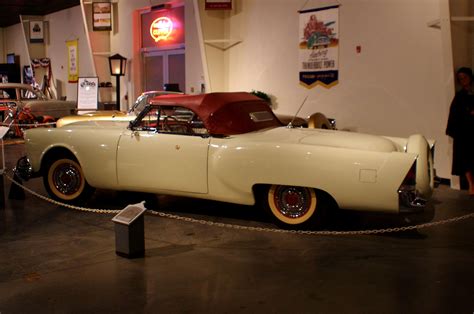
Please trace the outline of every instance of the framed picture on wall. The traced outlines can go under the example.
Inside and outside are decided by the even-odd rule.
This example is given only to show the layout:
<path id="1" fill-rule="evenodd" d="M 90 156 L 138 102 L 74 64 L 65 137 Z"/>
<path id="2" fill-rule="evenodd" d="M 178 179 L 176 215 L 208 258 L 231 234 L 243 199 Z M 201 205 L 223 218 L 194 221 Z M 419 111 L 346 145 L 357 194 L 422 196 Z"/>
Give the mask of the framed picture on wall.
<path id="1" fill-rule="evenodd" d="M 33 43 L 43 43 L 44 41 L 44 22 L 39 20 L 31 20 L 29 23 L 29 28 L 30 42 Z"/>
<path id="2" fill-rule="evenodd" d="M 92 2 L 93 18 L 93 31 L 110 31 L 112 28 L 112 4 L 109 2 Z"/>

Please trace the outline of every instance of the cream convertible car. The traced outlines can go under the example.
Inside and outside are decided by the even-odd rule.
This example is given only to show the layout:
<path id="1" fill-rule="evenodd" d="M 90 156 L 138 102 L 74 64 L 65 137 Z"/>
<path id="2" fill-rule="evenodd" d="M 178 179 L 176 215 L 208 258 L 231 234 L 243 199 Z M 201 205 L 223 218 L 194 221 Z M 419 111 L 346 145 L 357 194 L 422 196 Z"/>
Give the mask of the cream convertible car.
<path id="1" fill-rule="evenodd" d="M 132 122 L 108 121 L 89 121 L 73 123 L 60 128 L 27 130 L 25 134 L 27 158 L 19 161 L 19 168 L 31 167 L 33 174 L 42 175 L 46 189 L 53 198 L 68 203 L 79 203 L 87 198 L 95 188 L 147 192 L 201 198 L 248 205 L 252 205 L 259 201 L 270 211 L 279 223 L 298 227 L 317 221 L 321 214 L 334 204 L 345 209 L 399 213 L 402 209 L 421 210 L 431 195 L 433 186 L 432 156 L 428 142 L 420 135 L 413 135 L 408 138 L 393 138 L 324 129 L 290 128 L 283 126 L 265 102 L 249 93 L 215 93 L 191 96 L 173 95 L 156 97 Z"/>

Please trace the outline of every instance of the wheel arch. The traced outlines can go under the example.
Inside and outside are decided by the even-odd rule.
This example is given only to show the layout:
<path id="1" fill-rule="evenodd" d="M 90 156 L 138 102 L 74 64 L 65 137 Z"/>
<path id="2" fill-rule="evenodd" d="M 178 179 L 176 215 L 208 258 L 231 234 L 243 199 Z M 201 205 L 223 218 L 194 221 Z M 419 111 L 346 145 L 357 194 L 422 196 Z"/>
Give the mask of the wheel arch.
<path id="1" fill-rule="evenodd" d="M 308 187 L 314 189 L 317 195 L 318 199 L 320 198 L 323 201 L 331 208 L 339 208 L 339 206 L 336 200 L 332 195 L 325 191 L 324 190 L 312 187 Z M 255 203 L 258 203 L 266 193 L 267 190 L 274 184 L 264 183 L 257 183 L 252 186 L 253 198 L 254 196 Z"/>
<path id="2" fill-rule="evenodd" d="M 72 152 L 66 148 L 62 147 L 57 147 L 48 151 L 45 156 L 46 158 L 42 164 L 42 173 L 44 186 L 50 197 L 58 201 L 71 204 L 79 204 L 89 198 L 95 189 L 89 185 L 78 160 Z"/>
<path id="3" fill-rule="evenodd" d="M 48 164 L 62 157 L 68 157 L 73 159 L 80 163 L 78 159 L 74 153 L 73 154 L 72 150 L 64 146 L 56 146 L 48 149 L 43 155 L 41 160 L 40 169 L 40 173 L 44 174 L 47 169 Z"/>
<path id="4" fill-rule="evenodd" d="M 308 187 L 296 186 L 299 188 L 304 188 L 311 189 L 315 196 L 315 207 L 307 210 L 313 212 L 307 218 L 303 218 L 303 216 L 295 217 L 295 219 L 292 223 L 288 217 L 283 217 L 280 211 L 275 208 L 275 204 L 271 205 L 269 198 L 272 189 L 280 185 L 268 184 L 255 184 L 252 188 L 259 207 L 263 209 L 272 219 L 280 227 L 293 229 L 296 228 L 317 228 L 322 227 L 330 221 L 339 208 L 335 199 L 328 193 L 320 189 Z"/>

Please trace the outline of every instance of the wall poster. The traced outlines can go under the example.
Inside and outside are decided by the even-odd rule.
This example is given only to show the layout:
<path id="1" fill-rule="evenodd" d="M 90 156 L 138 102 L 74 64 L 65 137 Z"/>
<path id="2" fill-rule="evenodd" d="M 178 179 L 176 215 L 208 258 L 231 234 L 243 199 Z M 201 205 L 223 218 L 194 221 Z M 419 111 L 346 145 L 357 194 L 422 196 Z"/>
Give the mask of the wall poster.
<path id="1" fill-rule="evenodd" d="M 29 27 L 30 43 L 43 43 L 44 41 L 44 22 L 40 20 L 31 20 L 29 23 Z"/>
<path id="2" fill-rule="evenodd" d="M 321 85 L 327 88 L 330 88 L 338 83 L 338 57 L 339 35 L 338 25 L 339 7 L 336 6 L 300 11 L 299 26 L 299 83 L 307 88 L 313 88 L 314 86 Z"/>
<path id="3" fill-rule="evenodd" d="M 98 77 L 78 77 L 78 89 L 77 102 L 79 110 L 97 110 L 98 106 Z"/>
<path id="4" fill-rule="evenodd" d="M 110 31 L 112 28 L 112 3 L 108 2 L 92 2 L 93 18 L 93 31 Z"/>
<path id="5" fill-rule="evenodd" d="M 71 83 L 77 83 L 78 81 L 78 41 L 77 39 L 75 40 L 66 41 L 67 48 L 68 52 L 68 82 Z"/>

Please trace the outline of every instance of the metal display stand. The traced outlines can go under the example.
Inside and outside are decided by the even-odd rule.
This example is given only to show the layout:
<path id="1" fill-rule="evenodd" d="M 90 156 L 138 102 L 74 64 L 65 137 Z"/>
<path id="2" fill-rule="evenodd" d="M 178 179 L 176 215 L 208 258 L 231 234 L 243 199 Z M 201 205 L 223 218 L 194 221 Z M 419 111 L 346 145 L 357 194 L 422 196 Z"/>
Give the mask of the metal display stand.
<path id="1" fill-rule="evenodd" d="M 132 205 L 129 205 L 119 212 L 112 220 L 115 224 L 115 232 L 116 254 L 123 257 L 130 258 L 143 257 L 145 252 L 144 233 L 144 214 L 146 210 L 144 206 L 144 202 Z"/>

